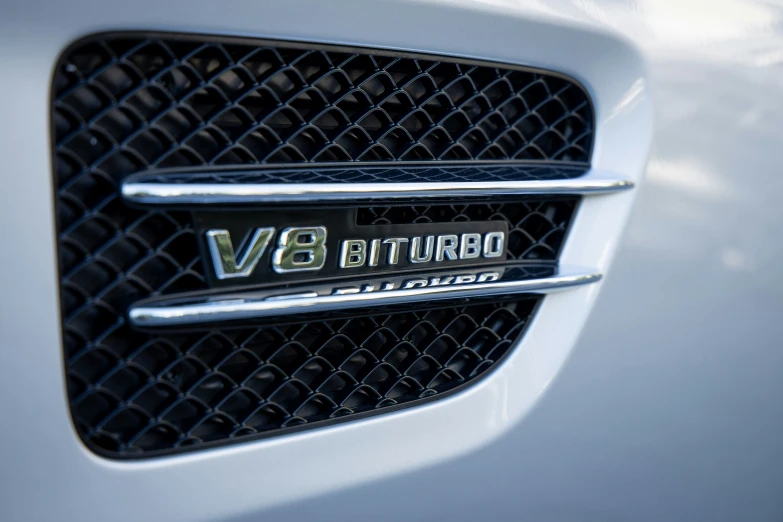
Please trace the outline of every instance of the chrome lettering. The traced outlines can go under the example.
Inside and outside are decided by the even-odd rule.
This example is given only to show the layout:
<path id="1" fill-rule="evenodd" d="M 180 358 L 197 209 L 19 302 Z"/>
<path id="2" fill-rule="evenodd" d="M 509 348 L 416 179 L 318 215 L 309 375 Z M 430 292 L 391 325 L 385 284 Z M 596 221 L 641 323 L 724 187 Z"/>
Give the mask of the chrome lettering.
<path id="1" fill-rule="evenodd" d="M 311 227 L 290 227 L 283 230 L 278 241 L 278 246 L 273 253 L 272 262 L 272 267 L 275 272 L 282 273 L 320 270 L 325 264 L 327 249 L 326 245 L 327 229 L 321 225 Z"/>
<path id="2" fill-rule="evenodd" d="M 505 232 L 491 232 L 485 235 L 483 245 L 483 257 L 488 258 L 494 258 L 499 257 L 503 254 L 505 242 Z"/>
<path id="3" fill-rule="evenodd" d="M 377 266 L 379 261 L 381 240 L 379 239 L 373 239 L 370 243 L 370 255 L 368 265 L 371 266 Z"/>
<path id="4" fill-rule="evenodd" d="M 460 259 L 474 259 L 479 257 L 481 253 L 481 234 L 475 233 L 469 233 L 465 234 L 461 234 L 461 238 L 459 256 Z"/>
<path id="5" fill-rule="evenodd" d="M 221 280 L 225 279 L 249 277 L 258 263 L 275 232 L 274 228 L 258 228 L 250 232 L 238 250 L 240 252 L 238 258 L 234 250 L 229 231 L 221 229 L 217 230 L 210 230 L 206 232 L 207 243 L 216 277 Z"/>
<path id="6" fill-rule="evenodd" d="M 436 248 L 435 261 L 454 260 L 458 259 L 457 251 L 458 237 L 455 235 L 445 235 L 437 237 Z"/>
<path id="7" fill-rule="evenodd" d="M 345 268 L 360 267 L 365 263 L 366 253 L 366 241 L 361 239 L 351 240 L 342 241 L 339 263 L 340 267 Z"/>
<path id="8" fill-rule="evenodd" d="M 435 236 L 426 236 L 424 241 L 423 250 L 421 246 L 422 242 L 422 237 L 415 237 L 411 238 L 411 244 L 409 252 L 409 261 L 412 263 L 423 263 L 428 262 L 432 259 L 433 253 L 433 249 L 435 240 Z"/>
<path id="9" fill-rule="evenodd" d="M 409 241 L 408 238 L 389 238 L 383 240 L 383 244 L 389 245 L 387 252 L 387 264 L 397 264 L 399 259 L 399 253 L 402 243 L 406 243 Z"/>

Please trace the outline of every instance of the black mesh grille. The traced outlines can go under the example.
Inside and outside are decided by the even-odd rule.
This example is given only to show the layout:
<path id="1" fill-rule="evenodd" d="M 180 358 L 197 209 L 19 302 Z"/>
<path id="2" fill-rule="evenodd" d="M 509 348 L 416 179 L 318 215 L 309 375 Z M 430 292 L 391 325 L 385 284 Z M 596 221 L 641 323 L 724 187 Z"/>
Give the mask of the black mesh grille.
<path id="1" fill-rule="evenodd" d="M 486 371 L 501 358 L 522 332 L 536 304 L 536 298 L 503 302 L 439 308 L 263 328 L 156 337 L 132 332 L 75 355 L 67 366 L 73 416 L 80 432 L 91 445 L 105 452 L 134 454 L 188 447 L 219 440 L 234 439 L 386 408 L 449 391 Z"/>
<path id="2" fill-rule="evenodd" d="M 66 53 L 56 69 L 53 107 L 55 180 L 64 347 L 71 408 L 78 431 L 93 448 L 113 456 L 144 455 L 286 430 L 348 415 L 367 413 L 449 391 L 484 372 L 503 355 L 525 326 L 537 301 L 531 298 L 418 310 L 359 312 L 365 316 L 253 329 L 155 335 L 130 329 L 123 315 L 130 304 L 146 297 L 207 289 L 191 216 L 188 212 L 155 212 L 124 206 L 117 189 L 124 178 L 152 167 L 227 165 L 347 160 L 530 159 L 588 162 L 593 114 L 582 90 L 565 80 L 534 72 L 370 54 L 285 48 L 239 42 L 222 44 L 201 40 L 102 37 L 77 46 Z M 523 198 L 516 201 L 363 208 L 359 212 L 359 224 L 505 220 L 509 223 L 508 256 L 517 260 L 555 263 L 578 198 Z M 580 175 L 585 168 L 541 164 L 519 179 L 560 179 Z M 389 170 L 343 171 L 328 181 L 399 180 Z M 424 181 L 446 181 L 460 172 L 432 167 L 403 174 Z M 308 170 L 288 170 L 286 182 L 308 182 Z"/>
<path id="3" fill-rule="evenodd" d="M 66 159 L 69 178 L 91 165 L 110 177 L 151 167 L 331 161 L 519 159 L 588 162 L 592 137 L 592 109 L 584 92 L 568 80 L 531 71 L 455 63 L 448 61 L 240 43 L 219 43 L 197 39 L 102 38 L 71 49 L 61 62 L 56 79 L 55 123 L 58 134 L 73 154 Z"/>

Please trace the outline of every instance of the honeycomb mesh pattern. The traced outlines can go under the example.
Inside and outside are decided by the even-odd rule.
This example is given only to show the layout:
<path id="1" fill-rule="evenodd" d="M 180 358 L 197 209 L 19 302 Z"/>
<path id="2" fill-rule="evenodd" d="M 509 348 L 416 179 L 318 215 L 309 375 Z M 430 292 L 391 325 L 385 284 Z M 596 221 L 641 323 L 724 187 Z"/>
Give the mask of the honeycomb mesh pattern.
<path id="1" fill-rule="evenodd" d="M 205 441 L 235 438 L 322 418 L 323 408 L 313 417 L 275 402 L 284 395 L 260 396 L 256 406 L 279 416 L 262 427 L 231 409 L 239 403 L 227 400 L 216 410 L 209 401 L 179 400 L 175 409 L 173 396 L 193 390 L 195 397 L 218 385 L 227 398 L 245 385 L 219 376 L 210 365 L 196 356 L 220 339 L 224 357 L 245 360 L 244 342 L 232 332 L 214 332 L 186 337 L 150 335 L 132 330 L 125 321 L 126 306 L 149 296 L 207 289 L 189 213 L 152 213 L 119 206 L 116 199 L 110 196 L 89 210 L 69 205 L 70 197 L 60 198 L 60 258 L 63 331 L 69 397 L 78 432 L 94 447 L 115 456 L 136 456 L 159 450 L 172 450 Z M 576 201 L 572 200 L 551 201 L 521 202 L 513 204 L 475 203 L 468 205 L 437 205 L 425 207 L 393 207 L 360 209 L 360 216 L 372 216 L 377 223 L 509 219 L 509 257 L 524 260 L 555 260 Z M 491 325 L 490 317 L 507 317 L 504 328 L 494 330 L 505 342 L 513 339 L 502 331 L 526 324 L 528 315 L 506 305 L 493 312 L 482 306 L 440 310 L 440 323 L 415 311 L 405 317 L 421 317 L 422 324 L 443 325 L 450 316 L 457 323 Z M 334 339 L 345 339 L 336 333 L 363 323 L 357 320 L 352 323 L 311 323 L 299 325 L 299 334 L 290 333 L 292 346 L 298 346 L 294 337 L 331 328 Z M 413 400 L 420 395 L 398 397 L 376 389 L 378 394 L 394 401 L 380 399 L 371 407 L 337 408 L 327 416 L 364 412 Z M 461 378 L 447 371 L 441 377 L 450 381 L 426 387 L 420 380 L 422 397 L 448 389 L 480 374 L 460 371 Z M 433 339 L 394 331 L 401 343 L 425 354 Z M 261 350 L 259 339 L 277 339 L 268 349 L 281 348 L 287 328 L 272 328 L 253 336 L 256 349 Z M 394 320 L 395 315 L 374 316 L 372 332 Z M 357 348 L 374 350 L 375 336 L 364 341 L 351 337 Z M 464 338 L 449 334 L 464 348 L 487 354 Z M 140 405 L 157 400 L 172 407 L 164 411 Z M 509 344 L 502 343 L 503 349 L 484 361 L 483 372 Z M 201 383 L 178 384 L 186 376 Z M 254 397 L 245 392 L 238 393 L 237 400 Z M 187 409 L 187 420 L 174 422 Z M 441 366 L 448 367 L 447 360 L 438 359 Z M 203 413 L 203 419 L 194 419 L 197 412 Z M 362 390 L 375 381 L 365 381 Z M 294 388 L 306 393 L 297 383 Z M 317 345 L 306 349 L 318 351 Z"/>
<path id="2" fill-rule="evenodd" d="M 535 303 L 530 300 L 402 312 L 293 325 L 181 335 L 151 334 L 130 329 L 124 318 L 128 305 L 145 298 L 208 289 L 190 213 L 126 207 L 118 196 L 118 185 L 129 176 L 154 167 L 350 161 L 514 158 L 587 162 L 592 135 L 592 112 L 582 90 L 564 80 L 532 72 L 424 60 L 198 40 L 100 37 L 67 51 L 56 70 L 53 92 L 54 157 L 63 340 L 70 406 L 79 433 L 93 448 L 115 457 L 145 455 L 194 447 L 401 404 L 449 390 L 487 370 L 525 326 Z M 517 260 L 555 263 L 578 199 L 574 198 L 523 198 L 513 203 L 480 203 L 359 209 L 362 224 L 506 220 L 510 229 L 509 256 Z M 485 166 L 478 169 L 366 170 L 336 176 L 380 176 L 391 182 L 413 175 L 432 181 L 448 181 L 447 176 L 489 176 Z M 541 165 L 514 172 L 495 169 L 498 176 L 555 180 L 582 174 L 582 167 Z M 299 170 L 302 179 L 285 179 L 305 183 L 313 171 Z"/>
<path id="3" fill-rule="evenodd" d="M 190 448 L 214 441 L 236 439 L 391 407 L 446 392 L 482 374 L 501 358 L 523 331 L 538 299 L 528 299 L 438 308 L 260 328 L 157 337 L 129 331 L 122 339 L 101 343 L 75 357 L 67 366 L 72 411 L 78 430 L 92 447 L 113 454 L 135 455 L 158 451 Z"/>
<path id="4" fill-rule="evenodd" d="M 584 91 L 568 80 L 542 73 L 435 60 L 357 53 L 187 39 L 101 37 L 71 49 L 63 59 L 56 76 L 55 126 L 70 150 L 83 151 L 79 158 L 67 157 L 72 176 L 91 165 L 109 177 L 153 167 L 349 161 L 497 160 L 501 159 L 588 162 L 592 140 L 592 109 Z"/>

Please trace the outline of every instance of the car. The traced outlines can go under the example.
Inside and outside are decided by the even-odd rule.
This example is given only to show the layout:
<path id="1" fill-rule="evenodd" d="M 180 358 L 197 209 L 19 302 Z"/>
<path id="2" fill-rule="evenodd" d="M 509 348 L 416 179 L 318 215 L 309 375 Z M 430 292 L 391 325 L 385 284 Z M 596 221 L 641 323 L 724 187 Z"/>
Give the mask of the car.
<path id="1" fill-rule="evenodd" d="M 780 311 L 783 293 L 776 236 L 783 224 L 776 191 L 783 135 L 783 7 L 752 0 L 521 1 L 435 0 L 209 2 L 4 0 L 0 6 L 0 147 L 6 189 L 0 191 L 0 321 L 2 520 L 391 521 L 781 520 L 783 393 Z"/>

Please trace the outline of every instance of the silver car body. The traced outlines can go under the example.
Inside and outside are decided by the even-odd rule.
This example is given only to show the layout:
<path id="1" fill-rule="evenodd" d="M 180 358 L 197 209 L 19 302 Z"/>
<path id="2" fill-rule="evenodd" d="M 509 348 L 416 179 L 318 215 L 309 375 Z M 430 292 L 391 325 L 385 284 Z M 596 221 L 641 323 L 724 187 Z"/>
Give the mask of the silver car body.
<path id="1" fill-rule="evenodd" d="M 781 520 L 783 516 L 783 421 L 782 278 L 778 263 L 783 255 L 776 239 L 783 228 L 779 178 L 783 128 L 783 4 L 759 0 L 376 0 L 292 0 L 197 2 L 181 0 L 72 0 L 67 2 L 2 0 L 0 8 L 0 155 L 3 159 L 0 226 L 0 395 L 0 514 L 3 520 L 540 520 Z M 634 190 L 585 199 L 563 251 L 563 264 L 601 269 L 603 281 L 548 296 L 522 342 L 491 376 L 450 398 L 398 412 L 316 430 L 182 455 L 139 461 L 113 461 L 93 454 L 80 441 L 72 425 L 65 392 L 59 318 L 50 143 L 50 91 L 54 65 L 63 49 L 81 36 L 107 30 L 152 30 L 244 36 L 412 51 L 539 67 L 571 75 L 586 87 L 595 104 L 597 130 L 592 172 L 633 181 Z"/>

